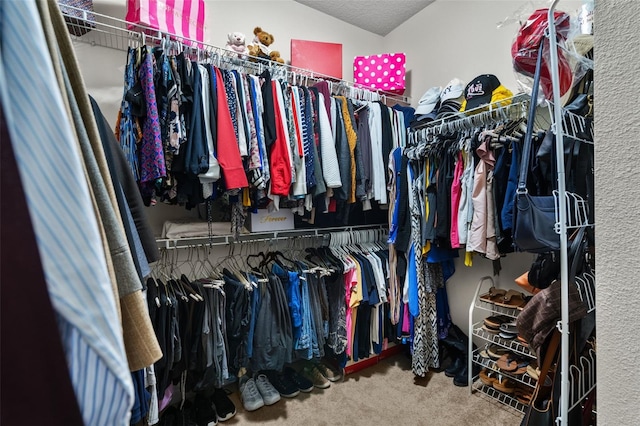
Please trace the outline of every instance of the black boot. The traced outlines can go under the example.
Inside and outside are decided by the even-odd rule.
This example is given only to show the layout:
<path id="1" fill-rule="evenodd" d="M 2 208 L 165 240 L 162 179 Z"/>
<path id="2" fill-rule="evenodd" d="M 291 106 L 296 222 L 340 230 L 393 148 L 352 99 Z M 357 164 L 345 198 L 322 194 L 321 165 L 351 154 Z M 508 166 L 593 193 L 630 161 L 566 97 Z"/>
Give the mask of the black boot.
<path id="1" fill-rule="evenodd" d="M 453 379 L 453 382 L 455 386 L 465 387 L 468 386 L 468 363 L 465 359 L 463 368 L 458 372 Z M 473 371 L 472 378 L 479 374 L 479 366 L 474 363 L 473 366 Z"/>
<path id="2" fill-rule="evenodd" d="M 454 386 L 468 386 L 468 358 L 470 355 L 468 346 L 469 338 L 459 327 L 452 325 L 449 330 L 449 335 L 447 339 L 452 348 L 457 351 L 460 368 L 456 370 L 454 375 L 448 377 L 453 377 Z M 474 343 L 473 347 L 474 351 L 476 347 Z M 476 369 L 474 365 L 474 371 Z"/>
<path id="3" fill-rule="evenodd" d="M 456 374 L 453 378 L 453 384 L 456 386 L 464 387 L 468 386 L 468 363 L 465 361 L 463 368 L 459 370 L 458 374 Z"/>
<path id="4" fill-rule="evenodd" d="M 461 357 L 458 355 L 450 366 L 444 370 L 446 376 L 449 377 L 454 377 L 460 372 L 463 367 L 466 367 L 466 361 L 463 361 Z"/>

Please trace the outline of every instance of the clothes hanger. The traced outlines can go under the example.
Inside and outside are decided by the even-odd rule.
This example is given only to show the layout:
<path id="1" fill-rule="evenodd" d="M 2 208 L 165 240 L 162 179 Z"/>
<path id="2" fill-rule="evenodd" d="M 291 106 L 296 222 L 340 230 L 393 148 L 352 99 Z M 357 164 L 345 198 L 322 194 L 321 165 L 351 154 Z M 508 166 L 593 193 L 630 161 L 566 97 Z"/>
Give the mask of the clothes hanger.
<path id="1" fill-rule="evenodd" d="M 238 278 L 244 285 L 247 290 L 253 290 L 255 283 L 249 280 L 247 273 L 243 267 L 239 264 L 239 259 L 243 258 L 242 250 L 244 245 L 240 244 L 240 252 L 235 256 L 230 259 L 231 262 L 234 269 L 235 274 Z"/>
<path id="2" fill-rule="evenodd" d="M 193 299 L 197 301 L 203 301 L 203 299 L 196 293 L 194 291 L 190 281 L 185 273 L 181 273 L 179 278 L 174 281 L 180 286 L 180 287 L 185 295 L 187 295 Z M 191 260 L 193 255 L 194 247 L 189 245 L 185 260 L 181 263 L 176 263 L 175 270 L 175 274 L 179 273 L 186 265 L 193 270 L 191 263 Z M 176 260 L 178 257 L 176 253 Z"/>
<path id="3" fill-rule="evenodd" d="M 304 258 L 311 266 L 308 272 L 317 272 L 325 270 L 330 270 L 331 268 L 327 263 L 317 247 L 310 247 L 305 250 L 308 254 Z"/>
<path id="4" fill-rule="evenodd" d="M 182 285 L 186 292 L 193 300 L 198 301 L 204 301 L 204 298 L 198 293 L 197 293 L 192 284 L 184 274 L 182 274 L 179 281 L 181 285 Z"/>

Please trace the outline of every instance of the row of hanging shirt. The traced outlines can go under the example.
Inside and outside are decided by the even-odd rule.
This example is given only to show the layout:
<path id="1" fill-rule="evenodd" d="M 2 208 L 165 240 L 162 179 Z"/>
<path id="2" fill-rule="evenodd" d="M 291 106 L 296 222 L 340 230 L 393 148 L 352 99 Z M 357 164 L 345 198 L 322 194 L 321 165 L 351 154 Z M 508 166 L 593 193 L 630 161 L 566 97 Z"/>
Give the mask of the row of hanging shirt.
<path id="1" fill-rule="evenodd" d="M 413 373 L 423 377 L 430 369 L 439 367 L 439 339 L 447 336 L 450 320 L 445 283 L 455 272 L 454 259 L 459 256 L 458 250 L 464 248 L 466 265 L 470 266 L 473 253 L 478 253 L 489 259 L 497 260 L 502 253 L 511 251 L 510 233 L 513 205 L 509 192 L 514 193 L 516 188 L 520 153 L 517 143 L 522 135 L 522 119 L 501 121 L 488 121 L 465 130 L 441 131 L 434 130 L 425 138 L 414 137 L 409 146 L 394 149 L 389 159 L 390 189 L 389 235 L 390 271 L 389 287 L 392 291 L 391 318 L 394 323 L 402 324 L 401 330 L 411 345 Z"/>
<path id="2" fill-rule="evenodd" d="M 342 272 L 338 287 L 344 290 L 344 298 L 337 299 L 337 303 L 344 308 L 344 325 L 346 333 L 339 337 L 346 356 L 345 360 L 357 361 L 379 353 L 384 350 L 389 342 L 396 342 L 397 333 L 390 320 L 389 290 L 387 284 L 389 276 L 389 252 L 387 246 L 369 235 L 364 242 L 351 241 L 352 233 L 334 233 L 329 247 L 327 251 L 340 262 L 339 266 Z"/>
<path id="3" fill-rule="evenodd" d="M 394 329 L 387 320 L 389 309 L 386 281 L 388 276 L 388 249 L 379 242 L 335 247 L 312 247 L 300 252 L 272 251 L 246 256 L 246 264 L 239 264 L 239 257 L 232 253 L 214 264 L 205 256 L 195 262 L 191 256 L 181 267 L 164 252 L 163 257 L 155 266 L 153 277 L 147 280 L 147 298 L 150 316 L 164 356 L 154 366 L 157 383 L 153 398 L 157 398 L 160 412 L 175 401 L 183 401 L 187 393 L 222 387 L 247 371 L 273 370 L 281 371 L 285 365 L 301 359 L 317 359 L 327 356 L 334 357 L 344 366 L 348 360 L 358 360 L 381 352 L 386 341 L 394 341 Z"/>
<path id="4" fill-rule="evenodd" d="M 394 243 L 399 251 L 407 252 L 412 238 L 421 252 L 427 253 L 432 245 L 442 250 L 456 250 L 464 247 L 466 258 L 465 263 L 470 266 L 473 252 L 496 261 L 501 255 L 513 251 L 511 236 L 513 217 L 513 201 L 516 188 L 521 154 L 520 144 L 523 134 L 524 119 L 505 122 L 490 122 L 481 127 L 449 133 L 438 133 L 429 140 L 424 140 L 405 149 L 401 148 L 394 150 L 389 166 L 394 177 L 395 195 L 390 225 L 390 241 Z"/>
<path id="5" fill-rule="evenodd" d="M 124 93 L 116 131 L 147 204 L 163 201 L 192 207 L 225 191 L 235 195 L 247 187 L 242 198 L 244 206 L 262 207 L 271 202 L 277 208 L 281 197 L 295 201 L 307 211 L 320 204 L 320 212 L 326 212 L 330 203 L 336 201 L 387 204 L 387 158 L 392 149 L 406 143 L 405 114 L 380 102 L 362 101 L 331 94 L 327 82 L 323 80 L 311 87 L 291 84 L 285 80 L 273 79 L 268 68 L 258 75 L 191 60 L 183 53 L 172 55 L 161 49 L 144 47 L 129 49 L 125 73 Z"/>

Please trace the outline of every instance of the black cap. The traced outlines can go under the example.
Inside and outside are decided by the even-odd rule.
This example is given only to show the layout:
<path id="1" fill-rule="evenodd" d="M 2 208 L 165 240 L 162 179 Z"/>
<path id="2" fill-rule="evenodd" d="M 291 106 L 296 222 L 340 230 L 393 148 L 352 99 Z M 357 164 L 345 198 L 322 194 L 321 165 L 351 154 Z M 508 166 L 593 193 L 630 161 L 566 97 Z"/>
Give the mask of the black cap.
<path id="1" fill-rule="evenodd" d="M 497 77 L 491 74 L 483 74 L 470 81 L 465 88 L 464 94 L 466 101 L 465 109 L 466 111 L 491 103 L 493 91 L 498 88 L 501 84 Z"/>

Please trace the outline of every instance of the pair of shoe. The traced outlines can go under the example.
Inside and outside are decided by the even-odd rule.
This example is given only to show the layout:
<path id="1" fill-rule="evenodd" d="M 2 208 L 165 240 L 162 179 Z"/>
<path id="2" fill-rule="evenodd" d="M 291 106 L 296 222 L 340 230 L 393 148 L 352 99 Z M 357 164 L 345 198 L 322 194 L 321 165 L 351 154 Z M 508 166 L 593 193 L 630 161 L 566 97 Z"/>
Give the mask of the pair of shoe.
<path id="1" fill-rule="evenodd" d="M 194 416 L 198 426 L 214 426 L 219 422 L 223 422 L 232 418 L 236 413 L 236 409 L 234 404 L 228 397 L 227 392 L 221 388 L 216 389 L 211 397 L 207 396 L 203 393 L 198 393 L 194 400 Z"/>
<path id="2" fill-rule="evenodd" d="M 322 389 L 330 388 L 331 382 L 337 382 L 343 377 L 341 372 L 334 367 L 322 361 L 317 362 L 311 361 L 305 361 L 303 364 L 300 374 L 307 379 L 312 382 L 315 387 Z"/>
<path id="3" fill-rule="evenodd" d="M 479 373 L 479 377 L 483 384 L 487 386 L 492 387 L 506 394 L 513 394 L 515 390 L 515 381 L 512 379 L 487 368 L 485 368 Z"/>
<path id="4" fill-rule="evenodd" d="M 256 378 L 250 377 L 247 375 L 242 376 L 239 381 L 239 386 L 242 403 L 246 411 L 254 411 L 266 405 L 272 405 L 279 401 L 281 398 L 280 394 L 270 382 L 266 375 L 262 374 L 258 374 Z"/>
<path id="5" fill-rule="evenodd" d="M 331 382 L 336 382 L 342 379 L 343 375 L 342 371 L 329 361 L 322 360 L 316 364 L 319 369 L 324 376 Z"/>
<path id="6" fill-rule="evenodd" d="M 298 395 L 300 391 L 305 392 L 310 392 L 313 390 L 314 384 L 310 381 L 301 375 L 291 367 L 286 367 L 281 373 L 273 370 L 265 370 L 260 373 L 264 374 L 267 377 L 276 390 L 279 392 L 282 397 L 288 398 L 292 398 Z"/>
<path id="7" fill-rule="evenodd" d="M 304 363 L 300 373 L 303 377 L 312 382 L 314 386 L 321 389 L 325 389 L 330 387 L 331 383 L 326 376 L 324 376 L 318 364 L 309 361 Z"/>

